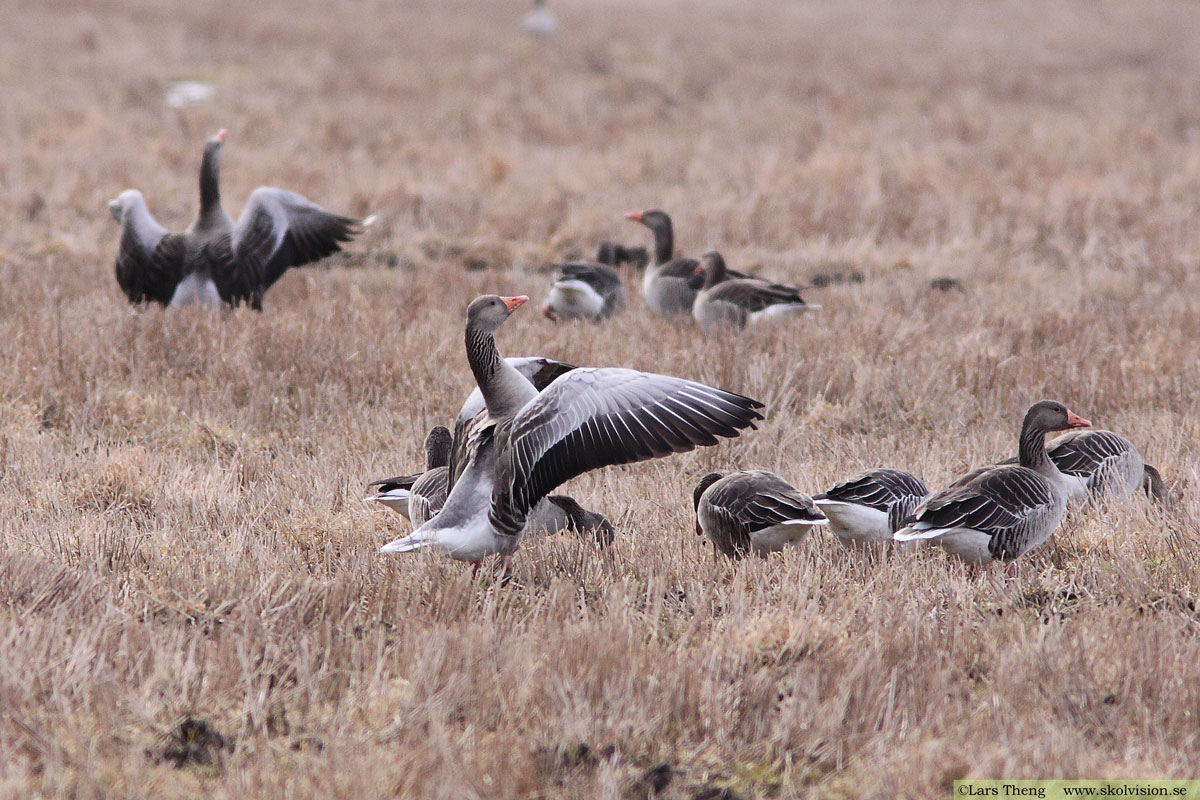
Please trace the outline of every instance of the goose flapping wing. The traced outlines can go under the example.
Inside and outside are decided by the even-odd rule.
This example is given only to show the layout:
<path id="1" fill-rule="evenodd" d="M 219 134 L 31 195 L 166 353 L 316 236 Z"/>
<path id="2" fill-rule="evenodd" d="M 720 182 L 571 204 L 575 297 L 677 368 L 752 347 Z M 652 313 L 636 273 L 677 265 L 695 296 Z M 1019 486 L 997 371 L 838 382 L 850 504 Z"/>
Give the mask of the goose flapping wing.
<path id="1" fill-rule="evenodd" d="M 241 273 L 238 277 L 254 291 L 261 292 L 272 285 L 287 269 L 316 261 L 340 250 L 342 244 L 362 231 L 358 220 L 330 213 L 298 194 L 278 188 L 260 187 L 253 191 L 234 229 L 232 247 Z"/>
<path id="2" fill-rule="evenodd" d="M 464 402 L 455 421 L 449 465 L 449 487 L 453 486 L 466 467 L 469 452 L 473 447 L 472 438 L 478 436 L 481 429 L 491 423 L 481 391 L 476 387 Z M 527 357 L 508 357 L 504 359 L 530 381 L 539 392 L 543 390 L 560 376 L 576 368 L 574 365 L 544 357 Z"/>
<path id="3" fill-rule="evenodd" d="M 718 443 L 718 437 L 731 438 L 763 417 L 758 410 L 764 406 L 755 400 L 687 380 L 618 368 L 576 369 L 560 377 L 522 408 L 498 436 L 497 467 L 489 518 L 496 531 L 514 535 L 521 530 L 525 516 L 542 497 L 567 480 L 597 468 L 646 460 Z"/>
<path id="4" fill-rule="evenodd" d="M 154 301 L 165 305 L 169 304 L 179 283 L 182 279 L 186 248 L 185 236 L 170 233 L 147 214 L 142 219 L 132 218 L 128 220 L 122 233 L 116 263 L 116 276 L 120 287 L 132 303 Z"/>

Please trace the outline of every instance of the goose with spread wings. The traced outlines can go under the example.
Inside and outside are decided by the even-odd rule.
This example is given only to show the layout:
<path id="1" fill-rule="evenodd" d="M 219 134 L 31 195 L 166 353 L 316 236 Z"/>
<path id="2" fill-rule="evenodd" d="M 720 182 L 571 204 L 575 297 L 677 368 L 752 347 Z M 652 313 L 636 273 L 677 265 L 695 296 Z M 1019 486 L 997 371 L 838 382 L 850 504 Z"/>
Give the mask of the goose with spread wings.
<path id="1" fill-rule="evenodd" d="M 278 188 L 260 187 L 254 190 L 236 224 L 224 209 L 220 200 L 219 167 L 226 133 L 223 129 L 205 143 L 200 172 L 200 206 L 196 218 L 183 233 L 171 233 L 154 219 L 140 190 L 128 189 L 109 202 L 109 211 L 122 227 L 115 272 L 119 286 L 132 303 L 156 302 L 165 307 L 180 307 L 195 304 L 215 308 L 245 303 L 261 311 L 263 294 L 291 267 L 305 265 L 327 257 L 373 222 L 371 217 L 362 221 L 330 213 L 298 194 Z"/>
<path id="2" fill-rule="evenodd" d="M 529 298 L 484 295 L 468 306 L 465 339 L 468 360 L 487 414 L 475 416 L 462 434 L 467 440 L 457 464 L 452 460 L 450 493 L 440 513 L 416 531 L 383 547 L 384 553 L 400 553 L 436 547 L 458 560 L 477 562 L 495 553 L 507 558 L 516 549 L 528 516 L 552 489 L 574 477 L 604 466 L 631 463 L 717 444 L 721 438 L 732 438 L 762 419 L 762 404 L 749 398 L 684 379 L 620 368 L 577 368 L 564 372 L 539 391 L 529 379 L 498 353 L 494 332 Z"/>

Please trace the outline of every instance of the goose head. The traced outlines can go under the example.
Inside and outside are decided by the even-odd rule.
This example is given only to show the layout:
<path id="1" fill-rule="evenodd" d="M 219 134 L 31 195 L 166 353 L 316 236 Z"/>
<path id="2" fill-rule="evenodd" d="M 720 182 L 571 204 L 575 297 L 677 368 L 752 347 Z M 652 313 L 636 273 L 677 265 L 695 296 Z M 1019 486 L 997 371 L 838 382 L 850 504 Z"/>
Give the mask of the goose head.
<path id="1" fill-rule="evenodd" d="M 513 312 L 528 301 L 528 296 L 503 297 L 496 295 L 484 295 L 477 298 L 468 306 L 467 313 L 468 328 L 493 335 Z"/>
<path id="2" fill-rule="evenodd" d="M 108 209 L 113 218 L 119 223 L 123 223 L 126 214 L 129 210 L 145 203 L 143 195 L 139 190 L 133 189 L 129 189 L 120 193 L 119 195 L 108 202 Z"/>

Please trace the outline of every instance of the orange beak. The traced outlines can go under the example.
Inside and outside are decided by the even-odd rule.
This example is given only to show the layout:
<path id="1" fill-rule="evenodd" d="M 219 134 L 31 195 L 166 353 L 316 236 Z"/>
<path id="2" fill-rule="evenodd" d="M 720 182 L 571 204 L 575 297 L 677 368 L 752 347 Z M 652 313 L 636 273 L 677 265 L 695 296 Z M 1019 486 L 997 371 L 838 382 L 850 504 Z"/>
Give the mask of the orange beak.
<path id="1" fill-rule="evenodd" d="M 505 303 L 509 315 L 519 308 L 529 300 L 528 296 L 521 295 L 523 296 L 507 297 L 503 297 L 499 298 Z"/>
<path id="2" fill-rule="evenodd" d="M 624 214 L 624 218 L 637 222 L 642 222 L 643 212 L 628 212 Z"/>
<path id="3" fill-rule="evenodd" d="M 1074 428 L 1091 427 L 1091 422 L 1077 415 L 1072 412 L 1068 411 L 1067 420 L 1068 428 Z"/>
<path id="4" fill-rule="evenodd" d="M 217 132 L 215 138 L 218 142 L 224 144 L 227 133 L 227 129 L 222 129 Z"/>

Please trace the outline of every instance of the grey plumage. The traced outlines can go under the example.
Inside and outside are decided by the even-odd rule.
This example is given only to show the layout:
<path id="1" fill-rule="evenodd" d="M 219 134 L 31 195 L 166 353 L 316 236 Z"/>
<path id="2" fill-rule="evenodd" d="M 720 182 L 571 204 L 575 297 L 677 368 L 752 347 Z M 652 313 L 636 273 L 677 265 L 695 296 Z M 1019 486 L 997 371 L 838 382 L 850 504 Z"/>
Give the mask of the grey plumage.
<path id="1" fill-rule="evenodd" d="M 698 527 L 723 554 L 738 559 L 750 552 L 762 554 L 799 543 L 812 527 L 827 524 L 827 520 L 808 495 L 801 492 L 776 474 L 762 470 L 748 470 L 723 476 L 719 473 L 711 473 L 703 478 L 692 495 Z"/>
<path id="2" fill-rule="evenodd" d="M 260 311 L 263 295 L 288 268 L 314 262 L 336 252 L 369 222 L 329 213 L 300 195 L 277 188 L 261 187 L 254 190 L 236 224 L 220 204 L 219 167 L 225 131 L 206 142 L 200 173 L 200 207 L 196 218 L 184 233 L 170 233 L 151 216 L 140 191 L 128 189 L 109 203 L 109 211 L 123 227 L 115 268 L 118 284 L 132 303 L 155 302 L 165 306 L 199 302 L 209 305 L 238 305 L 244 303 Z"/>

